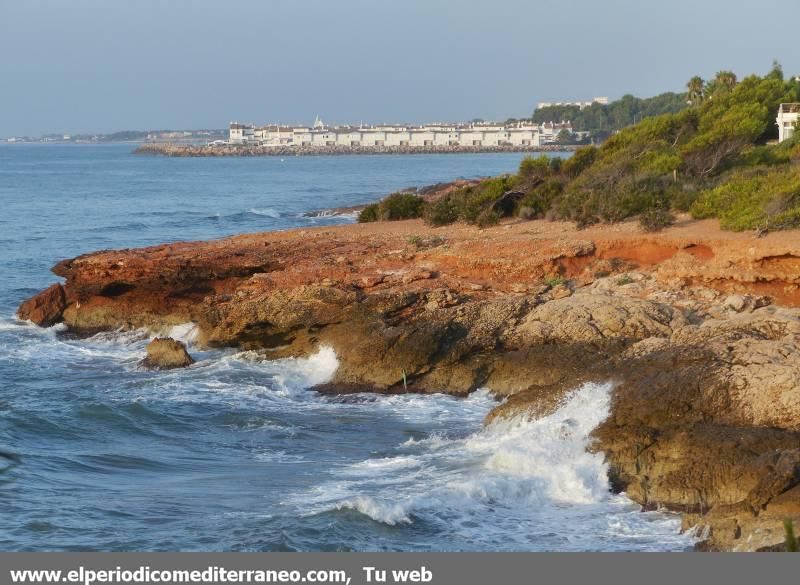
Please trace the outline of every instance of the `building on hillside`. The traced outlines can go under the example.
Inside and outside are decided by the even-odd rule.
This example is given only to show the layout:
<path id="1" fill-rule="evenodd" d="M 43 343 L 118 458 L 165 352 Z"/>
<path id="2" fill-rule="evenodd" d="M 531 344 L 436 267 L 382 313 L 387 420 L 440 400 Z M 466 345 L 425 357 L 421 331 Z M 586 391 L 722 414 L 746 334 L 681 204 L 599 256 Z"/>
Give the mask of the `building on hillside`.
<path id="1" fill-rule="evenodd" d="M 793 136 L 800 122 L 800 103 L 785 103 L 780 105 L 776 121 L 779 129 L 779 143 L 787 140 Z"/>
<path id="2" fill-rule="evenodd" d="M 576 106 L 582 109 L 589 107 L 595 103 L 602 105 L 609 105 L 609 97 L 601 96 L 603 97 L 595 97 L 590 101 L 576 101 L 546 102 L 539 102 L 536 109 L 540 109 L 550 107 Z"/>

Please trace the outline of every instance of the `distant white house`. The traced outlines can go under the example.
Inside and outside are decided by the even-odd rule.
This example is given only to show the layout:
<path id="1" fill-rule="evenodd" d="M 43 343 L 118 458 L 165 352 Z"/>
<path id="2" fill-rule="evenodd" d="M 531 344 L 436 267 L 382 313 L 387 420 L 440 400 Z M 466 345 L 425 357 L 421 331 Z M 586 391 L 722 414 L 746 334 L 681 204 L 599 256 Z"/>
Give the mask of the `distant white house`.
<path id="1" fill-rule="evenodd" d="M 782 142 L 792 137 L 797 128 L 800 117 L 800 103 L 785 103 L 780 105 L 776 121 L 779 129 L 779 142 Z"/>
<path id="2" fill-rule="evenodd" d="M 596 103 L 603 105 L 609 105 L 609 97 L 602 96 L 604 97 L 595 97 L 590 101 L 577 101 L 543 102 L 539 102 L 536 109 L 558 106 L 576 106 L 582 109 L 589 107 L 593 104 Z"/>
<path id="3" fill-rule="evenodd" d="M 229 128 L 229 138 L 231 143 L 236 144 L 242 144 L 254 140 L 255 130 L 254 126 L 251 124 L 243 124 L 236 122 L 231 122 Z"/>

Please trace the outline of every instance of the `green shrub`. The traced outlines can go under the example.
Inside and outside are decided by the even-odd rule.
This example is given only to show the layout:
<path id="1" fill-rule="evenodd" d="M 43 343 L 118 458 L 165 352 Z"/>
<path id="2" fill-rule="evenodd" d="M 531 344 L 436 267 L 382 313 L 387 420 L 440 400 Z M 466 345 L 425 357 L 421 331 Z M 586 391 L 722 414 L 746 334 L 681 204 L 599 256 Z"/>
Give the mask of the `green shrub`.
<path id="1" fill-rule="evenodd" d="M 476 185 L 472 185 L 455 190 L 436 201 L 428 205 L 424 215 L 426 222 L 432 225 L 445 225 L 459 220 L 475 224 L 481 222 L 485 225 L 491 225 L 493 215 L 496 215 L 499 221 L 500 213 L 493 208 L 495 204 L 510 188 L 514 181 L 513 177 L 504 176 L 482 181 Z"/>
<path id="2" fill-rule="evenodd" d="M 739 156 L 736 162 L 736 166 L 747 166 L 751 167 L 762 166 L 771 166 L 784 164 L 790 162 L 791 158 L 789 148 L 783 146 L 779 147 L 769 146 L 756 146 L 745 150 Z"/>
<path id="3" fill-rule="evenodd" d="M 386 197 L 378 203 L 366 206 L 361 212 L 358 217 L 358 221 L 362 223 L 378 221 L 393 221 L 418 218 L 422 216 L 425 203 L 423 199 L 412 193 L 395 193 Z"/>
<path id="4" fill-rule="evenodd" d="M 696 218 L 718 217 L 722 228 L 737 231 L 760 228 L 777 229 L 787 229 L 800 225 L 800 170 L 793 166 L 769 168 L 762 167 L 733 172 L 718 187 L 702 192 L 691 208 L 692 215 Z"/>
<path id="5" fill-rule="evenodd" d="M 520 164 L 518 174 L 519 178 L 524 181 L 537 180 L 542 180 L 550 176 L 551 172 L 550 161 L 550 157 L 543 154 L 536 158 L 529 156 L 524 157 Z"/>
<path id="6" fill-rule="evenodd" d="M 676 185 L 669 193 L 668 198 L 672 208 L 682 212 L 688 212 L 697 199 L 700 192 L 698 188 L 691 184 Z"/>
<path id="7" fill-rule="evenodd" d="M 458 220 L 458 209 L 454 200 L 448 195 L 428 204 L 425 209 L 423 216 L 426 222 L 433 226 L 439 226 L 451 224 Z"/>
<path id="8" fill-rule="evenodd" d="M 387 221 L 392 221 L 418 218 L 422 216 L 423 208 L 425 203 L 423 199 L 412 193 L 393 193 L 380 202 L 380 219 Z"/>
<path id="9" fill-rule="evenodd" d="M 641 228 L 648 232 L 657 232 L 675 223 L 675 217 L 664 205 L 656 205 L 646 210 L 640 214 L 639 221 Z"/>
<path id="10" fill-rule="evenodd" d="M 598 149 L 593 146 L 586 146 L 576 150 L 572 156 L 562 162 L 561 171 L 569 177 L 574 178 L 581 174 L 582 172 L 593 164 L 597 156 Z"/>
<path id="11" fill-rule="evenodd" d="M 545 214 L 552 206 L 554 201 L 560 196 L 563 190 L 563 186 L 561 182 L 555 179 L 551 179 L 540 185 L 531 189 L 522 199 L 519 203 L 518 215 L 522 217 L 521 209 L 528 208 L 531 215 L 528 219 Z"/>
<path id="12" fill-rule="evenodd" d="M 361 223 L 374 222 L 379 220 L 380 216 L 380 209 L 379 204 L 370 204 L 365 207 L 358 215 L 358 222 Z"/>
<path id="13" fill-rule="evenodd" d="M 500 219 L 500 214 L 493 209 L 489 207 L 483 209 L 477 217 L 475 222 L 479 227 L 483 228 L 498 224 Z"/>

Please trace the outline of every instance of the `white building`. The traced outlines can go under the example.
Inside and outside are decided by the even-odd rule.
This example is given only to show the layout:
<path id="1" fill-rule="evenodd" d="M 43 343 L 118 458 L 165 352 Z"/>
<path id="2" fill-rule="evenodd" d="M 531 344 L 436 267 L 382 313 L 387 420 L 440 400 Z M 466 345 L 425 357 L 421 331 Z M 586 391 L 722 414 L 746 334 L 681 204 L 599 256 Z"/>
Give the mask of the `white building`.
<path id="1" fill-rule="evenodd" d="M 537 125 L 531 125 L 520 124 L 513 127 L 507 128 L 508 142 L 514 146 L 532 146 L 536 147 L 542 145 L 540 127 Z"/>
<path id="2" fill-rule="evenodd" d="M 779 129 L 779 142 L 782 142 L 792 137 L 797 128 L 800 123 L 800 103 L 785 103 L 780 105 L 776 121 Z"/>
<path id="3" fill-rule="evenodd" d="M 229 128 L 229 139 L 232 144 L 242 144 L 254 140 L 255 130 L 253 125 L 242 124 L 237 122 L 231 122 Z"/>
<path id="4" fill-rule="evenodd" d="M 355 126 L 344 126 L 328 127 L 317 118 L 313 127 L 270 125 L 260 127 L 234 122 L 230 124 L 229 144 L 251 144 L 276 147 L 288 146 L 305 147 L 403 147 L 430 148 L 456 146 L 481 148 L 509 146 L 522 147 L 535 147 L 554 142 L 561 128 L 573 133 L 570 123 L 536 125 L 529 122 L 520 122 L 509 125 L 486 123 L 479 123 L 457 125 L 435 124 L 410 127 L 401 125 Z"/>
<path id="5" fill-rule="evenodd" d="M 576 106 L 582 109 L 589 107 L 593 104 L 596 103 L 603 105 L 609 105 L 609 98 L 604 96 L 599 97 L 595 97 L 590 101 L 579 101 L 543 102 L 539 102 L 536 109 L 558 106 Z"/>

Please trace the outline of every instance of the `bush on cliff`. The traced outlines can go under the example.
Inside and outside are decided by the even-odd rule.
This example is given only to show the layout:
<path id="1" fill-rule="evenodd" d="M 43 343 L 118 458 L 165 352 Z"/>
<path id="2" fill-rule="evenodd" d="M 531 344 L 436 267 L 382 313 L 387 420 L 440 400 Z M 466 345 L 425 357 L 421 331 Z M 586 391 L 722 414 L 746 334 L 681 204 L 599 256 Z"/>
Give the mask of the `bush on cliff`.
<path id="1" fill-rule="evenodd" d="M 696 218 L 719 218 L 722 228 L 737 231 L 752 229 L 786 229 L 800 227 L 800 168 L 793 165 L 774 168 L 762 167 L 733 171 L 721 185 L 703 192 L 691 208 L 692 215 Z"/>
<path id="2" fill-rule="evenodd" d="M 675 222 L 675 217 L 669 209 L 664 205 L 660 205 L 656 204 L 642 212 L 639 217 L 639 223 L 643 230 L 649 232 L 657 232 L 671 225 Z"/>
<path id="3" fill-rule="evenodd" d="M 358 222 L 361 223 L 375 222 L 380 220 L 380 207 L 378 203 L 368 205 L 359 213 L 358 218 Z"/>
<path id="4" fill-rule="evenodd" d="M 563 165 L 557 179 L 562 182 L 563 192 L 552 200 L 549 217 L 572 220 L 583 226 L 604 221 L 619 221 L 639 214 L 644 229 L 662 224 L 670 217 L 670 210 L 692 210 L 697 217 L 719 217 L 725 229 L 750 229 L 768 222 L 772 229 L 796 226 L 798 201 L 792 196 L 794 181 L 787 167 L 800 157 L 800 148 L 788 143 L 776 146 L 765 143 L 774 137 L 774 121 L 780 102 L 800 101 L 800 82 L 783 80 L 774 70 L 765 77 L 749 76 L 739 83 L 725 71 L 702 87 L 703 99 L 695 97 L 693 107 L 677 113 L 645 119 L 639 124 L 624 129 L 596 149 L 581 149 Z M 762 185 L 765 179 L 747 179 L 747 169 L 769 174 L 768 186 Z M 777 194 L 768 196 L 768 188 Z M 529 200 L 522 205 L 532 208 Z"/>
<path id="5" fill-rule="evenodd" d="M 363 209 L 358 218 L 361 223 L 377 221 L 393 221 L 418 218 L 422 216 L 425 203 L 423 199 L 412 193 L 393 193 L 378 203 L 369 205 Z"/>
<path id="6" fill-rule="evenodd" d="M 560 196 L 563 191 L 563 183 L 557 179 L 551 179 L 537 186 L 530 188 L 525 195 L 520 201 L 517 215 L 524 219 L 531 219 L 544 216 L 552 206 L 554 201 Z"/>
<path id="7" fill-rule="evenodd" d="M 423 216 L 426 223 L 435 227 L 452 224 L 458 220 L 458 210 L 455 201 L 449 197 L 445 196 L 427 205 Z"/>
<path id="8" fill-rule="evenodd" d="M 499 221 L 500 211 L 494 209 L 495 204 L 510 190 L 516 181 L 514 177 L 502 176 L 482 181 L 476 185 L 470 185 L 450 192 L 436 201 L 428 204 L 424 217 L 428 224 L 436 226 L 449 224 L 460 220 L 468 223 L 488 225 Z"/>
<path id="9" fill-rule="evenodd" d="M 492 178 L 454 191 L 425 207 L 424 218 L 432 225 L 443 225 L 457 221 L 482 224 L 513 212 L 521 218 L 543 217 L 575 221 L 579 226 L 620 221 L 639 215 L 643 229 L 660 229 L 672 222 L 672 211 L 690 211 L 697 217 L 717 217 L 724 229 L 787 228 L 800 226 L 800 197 L 796 192 L 796 171 L 791 170 L 800 162 L 800 135 L 779 145 L 771 144 L 776 136 L 775 116 L 781 102 L 800 102 L 800 80 L 784 80 L 778 66 L 764 77 L 752 75 L 739 82 L 733 74 L 724 70 L 708 83 L 694 77 L 689 84 L 690 107 L 668 114 L 647 118 L 614 134 L 600 147 L 589 146 L 577 150 L 570 159 L 544 156 L 523 158 L 516 176 Z M 382 206 L 364 213 L 365 218 L 400 219 L 406 215 L 386 213 Z"/>

